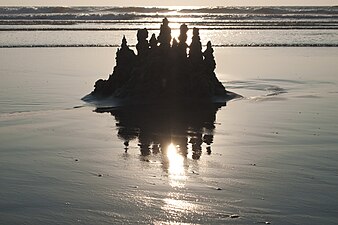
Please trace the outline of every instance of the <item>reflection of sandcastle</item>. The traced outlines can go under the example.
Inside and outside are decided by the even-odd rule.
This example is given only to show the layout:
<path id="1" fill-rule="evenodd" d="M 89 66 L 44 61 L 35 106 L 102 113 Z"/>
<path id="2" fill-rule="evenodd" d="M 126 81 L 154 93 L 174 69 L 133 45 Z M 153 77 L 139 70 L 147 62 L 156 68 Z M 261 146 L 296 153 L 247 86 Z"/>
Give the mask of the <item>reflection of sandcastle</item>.
<path id="1" fill-rule="evenodd" d="M 211 148 L 215 126 L 216 113 L 219 108 L 214 105 L 201 108 L 197 105 L 181 110 L 177 110 L 170 107 L 153 107 L 151 106 L 142 108 L 138 107 L 130 107 L 114 109 L 101 108 L 97 108 L 95 112 L 102 113 L 107 112 L 114 116 L 118 132 L 118 136 L 124 143 L 127 151 L 130 141 L 137 140 L 140 152 L 142 156 L 155 155 L 159 153 L 166 154 L 167 148 L 169 144 L 173 144 L 178 147 L 178 152 L 185 158 L 190 151 L 193 159 L 199 159 L 202 154 L 202 146 L 204 143 L 207 154 L 211 154 Z"/>
<path id="2" fill-rule="evenodd" d="M 193 36 L 190 46 L 186 45 L 188 27 L 184 23 L 180 28 L 180 34 L 177 40 L 171 38 L 171 29 L 168 25 L 169 21 L 165 18 L 161 26 L 158 38 L 153 34 L 148 42 L 148 33 L 147 29 L 140 29 L 137 33 L 137 38 L 138 42 L 136 46 L 137 51 L 137 55 L 129 48 L 125 36 L 122 40 L 121 48 L 117 50 L 116 57 L 116 65 L 113 72 L 107 80 L 98 80 L 95 84 L 95 88 L 91 95 L 99 97 L 111 97 L 119 99 L 133 99 L 137 101 L 141 99 L 150 101 L 159 99 L 174 100 L 185 98 L 196 99 L 211 99 L 215 97 L 220 97 L 228 100 L 234 97 L 228 97 L 233 93 L 227 92 L 222 84 L 217 78 L 214 72 L 216 64 L 213 54 L 213 49 L 209 40 L 206 50 L 202 53 L 202 46 L 200 40 L 198 28 L 193 28 Z M 187 49 L 189 49 L 189 53 L 187 56 Z"/>

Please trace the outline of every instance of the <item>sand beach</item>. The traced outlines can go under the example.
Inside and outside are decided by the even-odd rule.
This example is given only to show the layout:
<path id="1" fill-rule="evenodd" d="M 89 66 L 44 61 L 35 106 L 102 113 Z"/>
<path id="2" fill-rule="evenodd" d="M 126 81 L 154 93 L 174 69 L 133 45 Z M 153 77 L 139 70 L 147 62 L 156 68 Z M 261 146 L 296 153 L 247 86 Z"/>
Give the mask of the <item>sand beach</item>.
<path id="1" fill-rule="evenodd" d="M 110 113 L 94 113 L 95 107 L 80 101 L 81 97 L 92 90 L 94 81 L 99 77 L 105 78 L 112 70 L 115 48 L 17 48 L 13 49 L 1 49 L 0 139 L 1 145 L 0 169 L 1 173 L 0 216 L 2 224 L 137 224 L 335 224 L 337 204 L 337 128 L 337 48 L 216 48 L 217 74 L 228 90 L 241 94 L 244 98 L 230 102 L 216 113 L 213 121 L 214 127 L 205 126 L 201 120 L 193 129 L 177 131 L 189 139 L 207 134 L 212 136 L 212 143 L 202 143 L 198 158 L 193 157 L 192 142 L 188 146 L 188 155 L 155 153 L 151 150 L 150 155 L 141 155 L 138 138 L 130 140 L 127 153 L 120 135 L 123 128 Z M 143 134 L 148 136 L 162 124 L 156 120 Z M 179 141 L 183 137 L 178 135 L 167 141 Z M 149 121 L 153 118 L 143 118 Z"/>
<path id="2" fill-rule="evenodd" d="M 338 116 L 338 50 L 337 7 L 230 7 L 202 8 L 96 7 L 0 7 L 0 224 L 185 224 L 263 224 L 298 225 L 337 224 L 338 199 Z M 244 96 L 228 102 L 222 108 L 204 107 L 177 110 L 173 107 L 136 107 L 127 111 L 104 110 L 81 99 L 92 91 L 96 80 L 108 78 L 116 64 L 115 57 L 124 34 L 131 49 L 135 51 L 137 30 L 146 27 L 157 37 L 163 17 L 169 17 L 173 37 L 178 37 L 180 24 L 186 23 L 189 27 L 187 44 L 191 41 L 192 27 L 199 27 L 203 51 L 210 40 L 213 45 L 217 77 L 227 90 Z"/>

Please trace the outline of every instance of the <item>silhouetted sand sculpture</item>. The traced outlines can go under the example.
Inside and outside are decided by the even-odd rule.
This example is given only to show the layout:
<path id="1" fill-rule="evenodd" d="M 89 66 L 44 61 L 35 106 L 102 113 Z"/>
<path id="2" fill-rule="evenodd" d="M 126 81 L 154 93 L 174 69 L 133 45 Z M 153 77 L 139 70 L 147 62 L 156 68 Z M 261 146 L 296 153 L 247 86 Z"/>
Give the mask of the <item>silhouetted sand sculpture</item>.
<path id="1" fill-rule="evenodd" d="M 193 27 L 193 35 L 190 47 L 186 44 L 188 27 L 184 23 L 180 28 L 180 34 L 177 40 L 171 38 L 171 29 L 169 26 L 169 21 L 165 18 L 160 28 L 160 33 L 157 39 L 153 33 L 148 43 L 148 33 L 147 29 L 140 29 L 137 33 L 137 38 L 138 42 L 136 45 L 137 55 L 128 47 L 126 38 L 123 36 L 121 47 L 117 50 L 116 57 L 116 65 L 113 72 L 106 81 L 101 79 L 95 82 L 95 87 L 92 93 L 84 98 L 85 102 L 94 99 L 110 99 L 114 104 L 111 106 L 126 106 L 158 103 L 186 105 L 188 103 L 198 104 L 205 103 L 211 103 L 223 104 L 227 101 L 240 96 L 234 93 L 226 91 L 225 88 L 217 78 L 215 72 L 216 63 L 213 54 L 213 50 L 210 40 L 206 49 L 203 53 L 198 29 Z M 186 54 L 189 48 L 189 55 Z"/>

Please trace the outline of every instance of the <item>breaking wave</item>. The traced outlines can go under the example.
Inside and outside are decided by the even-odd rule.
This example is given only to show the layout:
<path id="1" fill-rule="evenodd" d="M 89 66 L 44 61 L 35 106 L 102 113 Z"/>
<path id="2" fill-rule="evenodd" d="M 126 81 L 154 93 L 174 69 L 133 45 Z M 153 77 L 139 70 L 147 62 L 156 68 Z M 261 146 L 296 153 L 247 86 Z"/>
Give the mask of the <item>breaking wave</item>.
<path id="1" fill-rule="evenodd" d="M 225 7 L 203 8 L 192 8 L 194 9 L 171 7 L 166 8 L 154 7 L 0 7 L 0 23 L 5 25 L 20 24 L 26 25 L 28 22 L 32 24 L 50 23 L 50 21 L 66 21 L 76 23 L 108 22 L 113 23 L 121 23 L 126 22 L 131 23 L 135 22 L 148 23 L 158 23 L 165 16 L 171 18 L 180 23 L 185 22 L 189 24 L 206 25 L 208 26 L 213 23 L 217 23 L 219 27 L 223 26 L 227 27 L 229 22 L 247 22 L 249 26 L 255 26 L 262 23 L 266 28 L 280 26 L 289 26 L 286 22 L 290 22 L 290 26 L 295 26 L 299 21 L 304 23 L 300 25 L 310 28 L 314 26 L 319 27 L 331 27 L 338 28 L 338 7 Z"/>
<path id="2" fill-rule="evenodd" d="M 145 27 L 155 33 L 158 32 L 162 18 L 168 17 L 173 31 L 178 33 L 179 25 L 185 23 L 190 27 L 197 27 L 205 32 L 205 36 L 212 40 L 215 47 L 338 47 L 338 7 L 211 7 L 207 8 L 161 7 L 0 7 L 0 48 L 29 47 L 117 47 L 120 43 L 121 35 Z M 119 34 L 118 38 L 112 35 L 112 31 Z M 129 44 L 134 44 L 136 40 L 132 40 Z"/>

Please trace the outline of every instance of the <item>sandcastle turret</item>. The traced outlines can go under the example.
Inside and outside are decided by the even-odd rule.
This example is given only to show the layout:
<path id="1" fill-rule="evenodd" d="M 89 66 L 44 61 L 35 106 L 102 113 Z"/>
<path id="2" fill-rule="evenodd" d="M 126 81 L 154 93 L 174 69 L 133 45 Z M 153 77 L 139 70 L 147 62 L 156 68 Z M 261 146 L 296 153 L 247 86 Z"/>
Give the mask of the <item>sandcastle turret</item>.
<path id="1" fill-rule="evenodd" d="M 163 22 L 160 28 L 160 33 L 158 37 L 158 42 L 159 42 L 161 47 L 168 48 L 170 47 L 171 37 L 171 29 L 168 24 L 169 24 L 169 22 L 167 18 L 164 18 L 162 22 Z"/>
<path id="2" fill-rule="evenodd" d="M 148 55 L 149 49 L 149 44 L 147 39 L 148 37 L 148 31 L 145 27 L 144 29 L 139 29 L 137 33 L 137 37 L 138 43 L 136 44 L 136 48 L 138 52 L 138 56 L 143 57 Z"/>
<path id="3" fill-rule="evenodd" d="M 149 44 L 151 49 L 155 49 L 156 48 L 158 44 L 158 40 L 156 38 L 155 34 L 152 34 L 151 38 L 150 39 Z"/>
<path id="4" fill-rule="evenodd" d="M 204 59 L 204 63 L 208 72 L 213 72 L 215 70 L 216 66 L 216 64 L 213 53 L 214 51 L 212 47 L 211 41 L 208 41 L 206 50 L 203 53 Z"/>
<path id="5" fill-rule="evenodd" d="M 121 48 L 117 50 L 116 55 L 116 67 L 120 67 L 129 66 L 127 65 L 133 63 L 135 59 L 135 55 L 134 51 L 129 48 L 127 44 L 127 41 L 124 35 L 122 40 L 121 47 Z"/>
<path id="6" fill-rule="evenodd" d="M 125 36 L 124 34 L 122 40 L 121 45 L 121 49 L 128 48 L 127 41 Z"/>
<path id="7" fill-rule="evenodd" d="M 193 35 L 191 45 L 190 44 L 189 58 L 192 63 L 197 65 L 198 64 L 202 62 L 203 60 L 202 50 L 202 46 L 199 35 L 199 29 L 194 27 L 193 30 Z"/>
<path id="8" fill-rule="evenodd" d="M 178 50 L 179 53 L 178 54 L 180 58 L 186 58 L 187 56 L 187 51 L 188 45 L 186 44 L 187 38 L 187 34 L 188 28 L 186 24 L 182 24 L 180 27 L 180 34 L 178 38 L 179 39 Z"/>
<path id="9" fill-rule="evenodd" d="M 214 72 L 216 64 L 213 53 L 214 52 L 210 40 L 207 44 L 206 50 L 202 53 L 202 45 L 200 39 L 198 28 L 193 28 L 193 35 L 191 44 L 189 47 L 189 56 L 187 56 L 187 34 L 188 28 L 186 24 L 181 24 L 179 37 L 172 40 L 168 19 L 164 18 L 160 28 L 160 33 L 157 39 L 153 33 L 148 43 L 148 32 L 146 28 L 138 30 L 136 47 L 137 51 L 137 56 L 128 46 L 125 36 L 123 36 L 121 47 L 117 50 L 116 57 L 116 65 L 113 72 L 107 80 L 98 80 L 95 84 L 95 88 L 91 95 L 105 97 L 112 97 L 119 100 L 119 104 L 138 104 L 141 102 L 161 102 L 180 101 L 204 99 L 204 102 L 212 101 L 216 95 L 220 99 L 227 99 L 227 92 L 222 84 L 217 78 Z"/>

